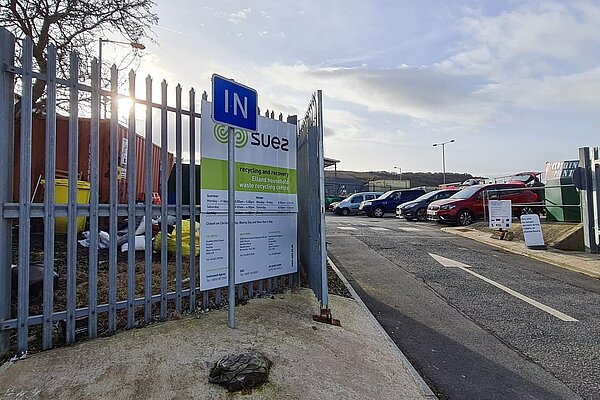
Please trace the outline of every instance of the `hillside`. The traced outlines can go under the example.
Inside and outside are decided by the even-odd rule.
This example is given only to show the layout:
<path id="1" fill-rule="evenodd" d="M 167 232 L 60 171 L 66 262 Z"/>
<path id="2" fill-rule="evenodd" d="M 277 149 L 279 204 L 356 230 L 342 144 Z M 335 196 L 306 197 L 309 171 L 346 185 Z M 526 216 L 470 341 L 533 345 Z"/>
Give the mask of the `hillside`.
<path id="1" fill-rule="evenodd" d="M 371 171 L 367 172 L 345 171 L 338 170 L 337 172 L 330 170 L 325 170 L 325 175 L 326 179 L 333 179 L 335 175 L 339 179 L 353 179 L 365 183 L 371 180 L 396 180 L 400 179 L 400 174 L 391 173 L 386 171 Z M 443 174 L 440 172 L 402 172 L 401 179 L 406 180 L 410 180 L 411 187 L 418 187 L 423 186 L 432 187 L 437 186 L 443 183 Z M 468 179 L 474 178 L 471 174 L 465 173 L 458 173 L 446 172 L 446 182 L 462 182 Z"/>

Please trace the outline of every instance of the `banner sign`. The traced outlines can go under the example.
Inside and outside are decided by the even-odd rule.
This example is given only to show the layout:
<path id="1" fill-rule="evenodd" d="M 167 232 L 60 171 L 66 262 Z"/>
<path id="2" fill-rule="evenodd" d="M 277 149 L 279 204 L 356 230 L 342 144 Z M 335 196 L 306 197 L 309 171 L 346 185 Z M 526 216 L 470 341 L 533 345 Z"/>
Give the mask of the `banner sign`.
<path id="1" fill-rule="evenodd" d="M 235 159 L 236 205 L 236 213 L 267 212 L 297 212 L 296 143 L 296 125 L 264 117 L 258 117 L 258 128 L 256 133 L 236 128 L 234 131 L 236 151 Z M 215 123 L 211 117 L 211 103 L 203 100 L 201 108 L 201 213 L 227 213 L 227 154 L 228 128 L 225 124 Z"/>
<path id="2" fill-rule="evenodd" d="M 512 226 L 512 204 L 511 200 L 489 200 L 488 204 L 489 210 L 489 228 L 494 229 L 510 229 Z"/>
<path id="3" fill-rule="evenodd" d="M 579 160 L 568 160 L 564 161 L 559 161 L 547 162 L 545 171 L 546 175 L 545 177 L 546 181 L 555 179 L 570 178 L 572 179 L 574 171 L 576 170 L 579 165 Z"/>
<path id="4" fill-rule="evenodd" d="M 276 214 L 236 215 L 236 272 L 235 283 L 238 284 L 297 272 L 297 222 L 295 213 L 280 213 Z M 227 286 L 228 282 L 228 219 L 226 214 L 200 214 L 200 289 L 204 291 Z"/>

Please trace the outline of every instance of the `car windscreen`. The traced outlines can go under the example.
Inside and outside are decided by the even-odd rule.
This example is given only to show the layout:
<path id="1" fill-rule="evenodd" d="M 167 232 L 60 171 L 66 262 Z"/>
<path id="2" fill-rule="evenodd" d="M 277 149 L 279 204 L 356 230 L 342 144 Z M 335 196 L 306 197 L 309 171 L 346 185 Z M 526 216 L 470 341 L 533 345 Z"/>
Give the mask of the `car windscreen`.
<path id="1" fill-rule="evenodd" d="M 435 191 L 429 192 L 424 194 L 420 196 L 414 200 L 412 201 L 416 202 L 420 201 L 427 200 L 433 197 L 438 193 L 441 191 L 437 190 Z"/>
<path id="2" fill-rule="evenodd" d="M 534 177 L 531 175 L 516 175 L 512 177 L 512 181 L 516 181 L 525 183 L 529 183 L 530 181 L 534 180 Z"/>
<path id="3" fill-rule="evenodd" d="M 380 199 L 384 199 L 388 198 L 391 194 L 395 192 L 396 191 L 393 190 L 386 192 L 379 197 L 377 198 Z"/>
<path id="4" fill-rule="evenodd" d="M 452 199 L 467 199 L 477 192 L 483 187 L 478 185 L 476 186 L 472 186 L 461 190 L 450 197 Z"/>

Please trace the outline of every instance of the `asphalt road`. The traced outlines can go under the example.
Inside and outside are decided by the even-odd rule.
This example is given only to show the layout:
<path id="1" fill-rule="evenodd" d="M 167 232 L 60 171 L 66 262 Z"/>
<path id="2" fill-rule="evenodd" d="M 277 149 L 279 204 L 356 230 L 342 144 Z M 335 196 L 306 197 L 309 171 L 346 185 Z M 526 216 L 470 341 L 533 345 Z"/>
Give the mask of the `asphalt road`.
<path id="1" fill-rule="evenodd" d="M 328 254 L 343 273 L 384 328 L 436 394 L 443 399 L 600 399 L 600 280 L 523 257 L 509 254 L 476 242 L 440 231 L 438 224 L 410 222 L 389 216 L 379 219 L 357 216 L 343 217 L 327 215 Z"/>

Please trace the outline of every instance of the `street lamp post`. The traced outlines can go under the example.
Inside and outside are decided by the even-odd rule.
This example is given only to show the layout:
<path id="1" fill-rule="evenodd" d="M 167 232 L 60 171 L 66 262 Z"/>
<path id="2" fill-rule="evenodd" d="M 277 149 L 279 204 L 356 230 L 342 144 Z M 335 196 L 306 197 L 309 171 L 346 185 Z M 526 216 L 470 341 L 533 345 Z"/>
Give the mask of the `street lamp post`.
<path id="1" fill-rule="evenodd" d="M 446 144 L 455 142 L 455 140 L 453 139 L 451 140 L 439 143 L 434 143 L 433 146 L 442 146 L 443 167 L 443 183 L 445 186 L 446 182 L 446 174 L 445 155 L 445 146 Z"/>
<path id="2" fill-rule="evenodd" d="M 100 87 L 102 87 L 102 47 L 103 43 L 111 43 L 131 46 L 134 49 L 143 50 L 147 47 L 141 43 L 137 42 L 129 42 L 117 41 L 99 38 L 98 41 L 98 70 L 100 82 Z M 104 111 L 104 118 L 106 118 L 106 103 L 107 102 L 103 101 Z"/>
<path id="3" fill-rule="evenodd" d="M 402 180 L 402 172 L 401 167 L 395 166 L 393 168 L 398 170 L 399 178 L 399 180 Z"/>

